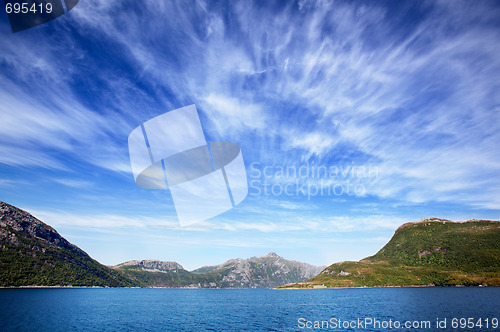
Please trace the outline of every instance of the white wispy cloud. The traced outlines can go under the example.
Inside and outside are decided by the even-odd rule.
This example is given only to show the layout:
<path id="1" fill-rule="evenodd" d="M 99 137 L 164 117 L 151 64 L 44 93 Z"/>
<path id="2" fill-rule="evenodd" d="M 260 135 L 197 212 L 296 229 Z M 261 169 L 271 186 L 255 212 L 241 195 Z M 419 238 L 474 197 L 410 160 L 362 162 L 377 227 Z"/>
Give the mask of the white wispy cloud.
<path id="1" fill-rule="evenodd" d="M 296 135 L 290 135 L 290 139 L 289 148 L 299 148 L 309 152 L 304 159 L 307 160 L 312 156 L 315 155 L 319 156 L 323 155 L 326 151 L 330 151 L 336 144 L 339 141 L 328 134 L 330 133 L 311 132 L 313 133 L 304 133 Z"/>
<path id="2" fill-rule="evenodd" d="M 69 187 L 83 189 L 91 188 L 94 184 L 94 183 L 90 181 L 74 179 L 62 178 L 54 178 L 56 179 L 52 179 L 52 181 Z"/>
<path id="3" fill-rule="evenodd" d="M 183 227 L 181 227 L 175 217 L 127 216 L 119 214 L 94 214 L 76 213 L 54 210 L 39 210 L 30 210 L 33 215 L 54 227 L 84 228 L 99 231 L 109 231 L 133 228 L 147 230 L 154 233 L 154 229 L 168 229 L 191 233 L 208 232 L 214 232 L 219 235 L 221 231 L 228 231 L 234 233 L 255 231 L 268 234 L 294 233 L 299 234 L 304 231 L 310 232 L 335 233 L 350 232 L 354 231 L 361 232 L 379 229 L 394 229 L 403 223 L 412 220 L 407 220 L 403 217 L 394 217 L 382 215 L 371 215 L 363 217 L 342 216 L 328 217 L 313 216 L 309 217 L 297 216 L 296 212 L 282 211 L 280 220 L 273 221 L 245 220 L 215 220 L 202 222 Z"/>
<path id="4" fill-rule="evenodd" d="M 164 227 L 179 228 L 178 221 L 167 220 L 170 218 L 155 218 L 140 216 L 131 217 L 129 216 L 105 214 L 93 214 L 71 213 L 60 211 L 52 211 L 32 210 L 33 215 L 39 219 L 55 227 L 75 227 L 82 228 L 103 229 L 118 230 L 119 228 L 130 227 L 138 228 L 155 227 Z"/>
<path id="5" fill-rule="evenodd" d="M 271 161 L 287 165 L 315 158 L 334 163 L 339 156 L 353 161 L 378 165 L 380 177 L 365 184 L 370 195 L 400 199 L 410 202 L 446 201 L 493 209 L 499 209 L 500 139 L 497 90 L 500 67 L 498 29 L 490 25 L 498 16 L 498 10 L 487 3 L 475 6 L 459 3 L 436 2 L 430 5 L 426 15 L 396 29 L 398 19 L 381 4 L 366 5 L 318 1 L 301 2 L 299 6 L 291 2 L 278 11 L 241 2 L 218 6 L 208 1 L 196 1 L 188 8 L 177 2 L 145 1 L 136 15 L 104 1 L 93 0 L 79 4 L 71 22 L 82 39 L 95 36 L 126 64 L 128 75 L 101 68 L 97 57 L 66 35 L 62 46 L 42 40 L 36 49 L 28 46 L 34 42 L 27 37 L 21 42 L 8 37 L 3 43 L 2 60 L 13 68 L 22 84 L 35 80 L 40 94 L 32 95 L 13 83 L 7 74 L 1 76 L 2 87 L 0 111 L 5 114 L 0 125 L 1 162 L 17 166 L 25 165 L 63 169 L 69 166 L 53 152 L 62 152 L 80 161 L 123 173 L 129 172 L 125 139 L 131 129 L 153 116 L 195 102 L 207 123 L 206 130 L 216 139 L 236 140 L 245 148 L 244 160 Z M 98 109 L 82 100 L 69 87 L 84 68 L 79 61 L 90 67 L 96 86 L 105 90 Z M 71 62 L 56 54 L 71 55 Z M 139 88 L 138 79 L 149 89 Z M 41 95 L 46 95 L 46 103 L 40 103 Z"/>
<path id="6" fill-rule="evenodd" d="M 250 102 L 251 103 L 246 102 L 240 98 L 230 97 L 226 95 L 219 95 L 211 93 L 207 97 L 203 98 L 203 102 L 201 106 L 210 116 L 210 121 L 214 123 L 219 133 L 223 133 L 232 129 L 237 131 L 241 129 L 244 130 L 266 130 L 269 124 L 266 120 L 266 115 L 261 106 Z"/>

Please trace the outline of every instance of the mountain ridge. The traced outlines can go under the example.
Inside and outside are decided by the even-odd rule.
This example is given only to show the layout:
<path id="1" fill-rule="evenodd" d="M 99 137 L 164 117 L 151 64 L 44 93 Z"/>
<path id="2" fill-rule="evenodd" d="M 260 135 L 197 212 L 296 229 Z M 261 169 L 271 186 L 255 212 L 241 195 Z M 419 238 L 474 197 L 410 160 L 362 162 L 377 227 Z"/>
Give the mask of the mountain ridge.
<path id="1" fill-rule="evenodd" d="M 168 270 L 145 268 L 140 260 L 125 262 L 116 265 L 112 268 L 120 270 L 134 280 L 146 286 L 161 287 L 211 288 L 272 288 L 283 284 L 290 280 L 305 280 L 319 273 L 324 267 L 285 259 L 272 251 L 266 256 L 258 257 L 254 256 L 247 259 L 237 258 L 229 260 L 221 264 L 210 266 L 206 266 L 190 271 L 184 269 Z M 150 264 L 158 265 L 161 261 L 150 260 Z M 166 262 L 172 264 L 182 265 L 175 262 Z"/>

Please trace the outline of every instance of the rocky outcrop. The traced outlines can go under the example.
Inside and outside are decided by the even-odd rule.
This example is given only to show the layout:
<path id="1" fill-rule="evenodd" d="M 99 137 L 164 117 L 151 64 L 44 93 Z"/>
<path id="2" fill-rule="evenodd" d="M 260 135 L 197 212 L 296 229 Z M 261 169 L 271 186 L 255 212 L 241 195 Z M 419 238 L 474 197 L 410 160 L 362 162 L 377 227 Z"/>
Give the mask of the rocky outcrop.
<path id="1" fill-rule="evenodd" d="M 0 240 L 4 245 L 9 244 L 16 246 L 21 245 L 26 246 L 26 242 L 20 241 L 20 238 L 27 237 L 38 239 L 43 244 L 54 247 L 63 248 L 76 252 L 83 255 L 87 255 L 86 253 L 69 242 L 57 233 L 53 228 L 39 220 L 27 212 L 6 203 L 0 201 Z M 35 250 L 42 248 L 30 248 Z"/>

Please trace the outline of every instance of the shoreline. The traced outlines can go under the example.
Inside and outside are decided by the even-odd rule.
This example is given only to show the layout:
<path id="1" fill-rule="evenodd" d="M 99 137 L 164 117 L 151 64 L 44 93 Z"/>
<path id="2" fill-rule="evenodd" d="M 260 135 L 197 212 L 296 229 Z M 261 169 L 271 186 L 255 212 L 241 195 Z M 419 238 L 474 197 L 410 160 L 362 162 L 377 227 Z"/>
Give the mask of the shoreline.
<path id="1" fill-rule="evenodd" d="M 448 288 L 452 287 L 461 288 L 476 288 L 499 287 L 499 286 L 477 285 L 471 286 L 457 285 L 439 286 L 419 285 L 397 286 L 367 286 L 345 287 L 318 287 L 314 288 L 296 287 L 288 287 L 284 288 L 280 287 L 268 288 L 207 288 L 185 287 L 118 287 L 96 286 L 43 286 L 32 285 L 28 286 L 0 286 L 0 290 L 3 289 L 179 289 L 190 289 L 197 290 L 201 289 L 220 290 L 224 289 L 239 290 L 247 290 L 251 289 L 258 290 L 266 289 L 275 290 L 314 290 L 337 289 L 369 289 L 392 288 Z"/>

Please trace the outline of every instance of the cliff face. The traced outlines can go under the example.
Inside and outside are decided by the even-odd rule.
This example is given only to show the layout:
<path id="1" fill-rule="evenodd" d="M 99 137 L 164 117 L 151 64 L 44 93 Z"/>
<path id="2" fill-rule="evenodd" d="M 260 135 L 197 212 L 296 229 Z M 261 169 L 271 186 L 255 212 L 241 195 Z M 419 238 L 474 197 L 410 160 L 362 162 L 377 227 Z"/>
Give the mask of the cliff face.
<path id="1" fill-rule="evenodd" d="M 51 227 L 24 211 L 6 203 L 0 201 L 0 286 L 28 286 L 32 285 L 43 286 L 65 285 L 80 286 L 128 286 L 133 284 L 121 274 L 100 264 L 79 248 L 62 237 Z"/>
<path id="2" fill-rule="evenodd" d="M 500 286 L 500 222 L 496 221 L 475 219 L 462 222 L 454 222 L 449 220 L 434 218 L 428 218 L 416 222 L 404 224 L 398 228 L 389 242 L 377 253 L 358 262 L 344 262 L 332 264 L 316 277 L 301 283 L 287 286 L 304 288 L 325 287 L 399 286 L 422 285 L 489 285 Z"/>

